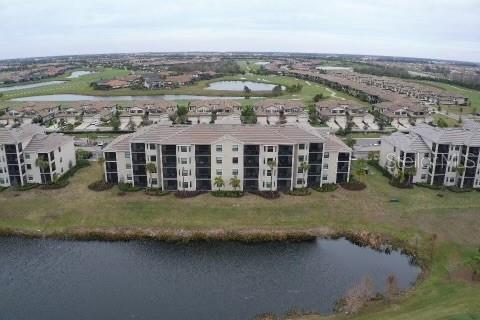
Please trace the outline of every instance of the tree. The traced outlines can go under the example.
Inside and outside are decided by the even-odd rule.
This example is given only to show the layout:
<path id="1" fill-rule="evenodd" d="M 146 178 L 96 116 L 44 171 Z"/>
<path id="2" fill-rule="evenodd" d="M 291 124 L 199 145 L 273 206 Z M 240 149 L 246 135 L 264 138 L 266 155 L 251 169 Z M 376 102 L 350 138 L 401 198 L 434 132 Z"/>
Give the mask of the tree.
<path id="1" fill-rule="evenodd" d="M 251 94 L 251 90 L 248 86 L 244 86 L 243 92 L 244 92 L 246 100 L 247 99 L 249 99 Z"/>
<path id="2" fill-rule="evenodd" d="M 320 94 L 316 94 L 313 98 L 314 103 L 315 102 L 319 102 L 323 97 L 323 94 L 322 93 L 318 93 Z"/>
<path id="3" fill-rule="evenodd" d="M 361 282 L 355 285 L 347 291 L 346 295 L 344 298 L 344 305 L 340 310 L 346 313 L 354 314 L 360 311 L 369 300 L 373 298 L 374 292 L 374 287 L 372 279 L 369 277 L 365 277 Z"/>
<path id="4" fill-rule="evenodd" d="M 315 125 L 317 124 L 319 120 L 318 117 L 318 113 L 314 104 L 309 104 L 311 105 L 308 105 L 307 109 L 309 117 L 309 121 L 311 125 Z"/>
<path id="5" fill-rule="evenodd" d="M 254 124 L 257 122 L 257 118 L 255 112 L 254 107 L 250 105 L 247 105 L 243 107 L 241 114 L 241 118 L 243 123 L 248 124 Z"/>
<path id="6" fill-rule="evenodd" d="M 280 85 L 276 85 L 272 90 L 272 94 L 275 96 L 279 96 L 282 95 L 282 86 Z"/>
<path id="7" fill-rule="evenodd" d="M 377 151 L 372 151 L 368 152 L 368 160 L 373 161 L 374 161 L 378 160 L 379 152 Z"/>
<path id="8" fill-rule="evenodd" d="M 188 107 L 186 106 L 177 106 L 177 109 L 175 114 L 174 121 L 177 124 L 185 124 L 187 121 Z"/>
<path id="9" fill-rule="evenodd" d="M 387 277 L 387 297 L 391 299 L 399 295 L 400 290 L 399 288 L 397 279 L 394 274 L 392 274 Z"/>
<path id="10" fill-rule="evenodd" d="M 216 176 L 214 179 L 214 184 L 218 189 L 219 192 L 220 190 L 225 184 L 224 180 L 223 180 L 222 176 Z"/>
<path id="11" fill-rule="evenodd" d="M 271 176 L 270 174 L 271 179 L 270 188 L 271 188 L 271 192 L 273 192 L 273 180 L 274 170 L 277 165 L 276 161 L 272 159 L 267 162 L 267 166 L 268 166 L 271 172 Z"/>
<path id="12" fill-rule="evenodd" d="M 45 172 L 46 170 L 50 168 L 50 164 L 49 164 L 48 160 L 46 160 L 40 157 L 38 157 L 35 162 L 35 165 L 39 168 L 41 173 Z"/>
<path id="13" fill-rule="evenodd" d="M 302 187 L 305 187 L 306 183 L 305 178 L 306 174 L 308 171 L 310 167 L 310 163 L 309 165 L 306 161 L 302 161 L 300 164 L 300 167 L 302 171 Z"/>
<path id="14" fill-rule="evenodd" d="M 156 173 L 157 171 L 156 164 L 154 162 L 150 162 L 146 164 L 146 171 L 150 174 L 149 181 L 149 185 L 151 189 L 152 187 L 152 174 Z"/>
<path id="15" fill-rule="evenodd" d="M 446 120 L 442 118 L 439 118 L 437 121 L 437 126 L 441 128 L 447 128 L 448 126 L 448 124 Z"/>
<path id="16" fill-rule="evenodd" d="M 231 186 L 235 191 L 239 188 L 240 188 L 241 181 L 240 180 L 237 176 L 235 176 L 229 179 L 231 180 L 229 182 Z"/>
<path id="17" fill-rule="evenodd" d="M 102 181 L 105 181 L 104 169 L 105 159 L 104 157 L 100 156 L 97 160 L 99 164 L 100 165 L 102 170 L 101 169 L 102 177 Z"/>
<path id="18" fill-rule="evenodd" d="M 112 125 L 112 130 L 114 131 L 118 131 L 120 126 L 120 121 L 118 115 L 114 115 L 110 121 L 111 127 Z"/>
<path id="19" fill-rule="evenodd" d="M 350 136 L 348 136 L 345 141 L 345 142 L 347 145 L 348 146 L 351 148 L 353 148 L 353 146 L 354 146 L 356 142 L 355 139 L 354 139 Z"/>
<path id="20" fill-rule="evenodd" d="M 363 159 L 359 159 L 358 161 L 357 159 L 357 164 L 355 170 L 355 177 L 356 177 L 358 181 L 363 182 L 364 178 L 366 175 L 367 162 Z"/>
<path id="21" fill-rule="evenodd" d="M 410 185 L 413 183 L 413 177 L 417 174 L 417 170 L 415 166 L 416 165 L 409 165 L 409 166 L 404 168 L 404 172 L 405 176 L 407 179 L 407 184 Z"/>

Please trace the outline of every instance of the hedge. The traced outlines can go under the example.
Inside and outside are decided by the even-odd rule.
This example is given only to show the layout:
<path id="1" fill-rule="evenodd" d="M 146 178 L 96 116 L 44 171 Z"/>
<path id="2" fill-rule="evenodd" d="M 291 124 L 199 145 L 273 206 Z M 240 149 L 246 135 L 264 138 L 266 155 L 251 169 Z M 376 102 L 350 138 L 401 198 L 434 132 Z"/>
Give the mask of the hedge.
<path id="1" fill-rule="evenodd" d="M 243 196 L 245 194 L 241 191 L 233 191 L 221 190 L 211 191 L 211 195 L 217 197 L 223 197 L 238 198 Z"/>
<path id="2" fill-rule="evenodd" d="M 306 196 L 311 195 L 311 191 L 307 188 L 295 188 L 295 189 L 285 192 L 286 194 L 294 196 Z"/>
<path id="3" fill-rule="evenodd" d="M 105 181 L 101 180 L 97 181 L 96 181 L 88 185 L 88 189 L 92 190 L 93 191 L 104 191 L 112 188 L 113 186 L 113 184 L 107 183 Z"/>
<path id="4" fill-rule="evenodd" d="M 118 186 L 119 190 L 123 192 L 137 192 L 141 190 L 141 188 L 134 186 L 130 183 L 119 183 Z"/>
<path id="5" fill-rule="evenodd" d="M 346 190 L 353 191 L 360 191 L 365 189 L 367 185 L 362 182 L 356 181 L 350 181 L 352 182 L 340 184 L 342 185 L 340 186 Z"/>
<path id="6" fill-rule="evenodd" d="M 331 183 L 329 184 L 323 184 L 322 186 L 313 188 L 315 191 L 320 192 L 332 192 L 338 189 L 338 185 L 336 184 Z"/>

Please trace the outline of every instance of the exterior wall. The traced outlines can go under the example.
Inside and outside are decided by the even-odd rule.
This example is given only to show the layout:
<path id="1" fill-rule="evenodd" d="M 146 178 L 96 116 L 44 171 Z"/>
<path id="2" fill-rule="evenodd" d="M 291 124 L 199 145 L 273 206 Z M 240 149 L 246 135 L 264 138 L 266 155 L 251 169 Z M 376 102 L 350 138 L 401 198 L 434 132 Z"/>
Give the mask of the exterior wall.
<path id="1" fill-rule="evenodd" d="M 264 190 L 268 191 L 277 189 L 277 179 L 278 157 L 278 145 L 260 145 L 259 178 L 259 190 Z M 268 164 L 268 159 L 272 159 L 277 165 L 271 170 Z M 273 186 L 269 186 L 272 182 L 272 175 L 273 177 Z M 269 175 L 269 171 L 271 171 L 271 176 Z"/>
<path id="2" fill-rule="evenodd" d="M 0 145 L 0 186 L 5 187 L 9 186 L 10 185 L 7 165 L 5 153 L 3 145 Z"/>
<path id="3" fill-rule="evenodd" d="M 235 140 L 225 139 L 211 145 L 211 182 L 213 191 L 219 189 L 215 186 L 214 181 L 216 176 L 220 176 L 223 178 L 225 185 L 221 190 L 234 190 L 230 183 L 230 179 L 236 176 L 236 177 L 240 179 L 240 190 L 243 190 L 243 178 L 244 174 L 243 169 L 243 163 L 244 159 L 243 150 L 243 144 Z M 222 151 L 217 151 L 217 146 L 222 146 Z M 237 158 L 238 163 L 233 163 L 234 158 Z M 217 163 L 217 158 L 222 162 L 221 164 Z M 217 170 L 221 170 L 221 175 L 218 174 Z M 237 170 L 237 174 L 234 176 L 234 170 Z M 234 151 L 235 145 L 238 151 Z"/>
<path id="4" fill-rule="evenodd" d="M 177 180 L 178 190 L 192 191 L 196 190 L 195 167 L 195 145 L 177 145 Z M 185 186 L 184 183 L 189 185 Z"/>
<path id="5" fill-rule="evenodd" d="M 308 169 L 305 173 L 301 168 L 301 164 L 304 160 L 308 162 L 309 150 L 309 144 L 304 144 L 303 150 L 298 143 L 297 145 L 294 146 L 294 153 L 293 170 L 292 175 L 293 173 L 293 183 L 292 185 L 296 188 L 302 188 L 307 186 L 308 178 Z"/>

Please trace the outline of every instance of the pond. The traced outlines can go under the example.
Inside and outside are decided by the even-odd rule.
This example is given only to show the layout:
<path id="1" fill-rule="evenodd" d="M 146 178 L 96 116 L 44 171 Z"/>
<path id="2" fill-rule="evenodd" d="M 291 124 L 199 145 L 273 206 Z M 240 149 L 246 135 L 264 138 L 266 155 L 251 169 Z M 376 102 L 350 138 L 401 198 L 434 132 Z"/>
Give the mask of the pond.
<path id="1" fill-rule="evenodd" d="M 66 78 L 70 79 L 74 78 L 78 78 L 82 76 L 87 75 L 93 73 L 90 71 L 81 70 L 77 71 L 74 71 Z"/>
<path id="2" fill-rule="evenodd" d="M 270 91 L 277 85 L 275 84 L 265 83 L 249 81 L 219 81 L 217 82 L 210 83 L 206 90 L 231 91 L 243 91 L 245 86 L 246 86 L 253 91 Z"/>
<path id="3" fill-rule="evenodd" d="M 11 99 L 9 100 L 14 101 L 122 101 L 145 100 L 165 100 L 169 101 L 184 100 L 197 100 L 220 99 L 244 99 L 244 97 L 234 96 L 225 97 L 211 96 L 183 95 L 158 95 L 136 96 L 95 96 L 72 94 L 55 94 L 51 95 L 33 96 Z M 253 97 L 250 99 L 260 98 L 262 97 Z"/>
<path id="4" fill-rule="evenodd" d="M 313 242 L 245 244 L 230 242 L 198 242 L 186 244 L 177 244 L 148 241 L 132 241 L 128 242 L 68 241 L 43 239 L 0 238 L 0 308 L 3 319 L 184 319 L 251 319 L 256 315 L 268 312 L 283 314 L 293 307 L 315 312 L 331 313 L 335 302 L 354 284 L 366 276 L 371 276 L 377 290 L 383 293 L 386 289 L 386 278 L 392 274 L 396 275 L 400 289 L 406 289 L 415 281 L 420 272 L 420 268 L 410 264 L 409 257 L 395 251 L 388 255 L 368 248 L 359 247 L 343 239 L 335 240 L 319 239 Z"/>
<path id="5" fill-rule="evenodd" d="M 0 87 L 0 92 L 4 92 L 18 90 L 34 88 L 39 87 L 57 85 L 63 83 L 65 83 L 65 81 L 45 81 L 47 82 L 42 82 L 29 84 L 17 85 L 14 86 Z"/>

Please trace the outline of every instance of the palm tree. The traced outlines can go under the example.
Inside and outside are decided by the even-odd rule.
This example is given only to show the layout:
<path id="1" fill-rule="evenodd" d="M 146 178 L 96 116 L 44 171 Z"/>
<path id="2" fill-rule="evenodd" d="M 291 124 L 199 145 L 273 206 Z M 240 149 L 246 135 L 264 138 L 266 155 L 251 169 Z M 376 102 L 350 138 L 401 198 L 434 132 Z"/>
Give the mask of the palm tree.
<path id="1" fill-rule="evenodd" d="M 40 173 L 44 173 L 46 170 L 50 168 L 50 165 L 48 161 L 43 159 L 44 158 L 38 157 L 35 162 L 35 165 L 40 169 Z M 41 178 L 42 182 L 43 182 L 44 178 Z"/>
<path id="2" fill-rule="evenodd" d="M 408 182 L 407 180 L 408 185 L 412 184 L 413 181 L 413 177 L 417 174 L 417 170 L 415 166 L 411 165 L 407 167 L 404 170 L 405 175 L 408 177 Z"/>
<path id="3" fill-rule="evenodd" d="M 154 162 L 150 162 L 146 164 L 146 169 L 149 174 L 150 174 L 149 181 L 150 188 L 152 188 L 152 174 L 156 173 L 157 171 L 156 164 Z"/>
<path id="4" fill-rule="evenodd" d="M 105 158 L 101 156 L 97 159 L 97 160 L 102 169 L 102 181 L 106 182 L 105 181 L 105 177 L 103 173 L 105 169 L 104 166 L 105 162 Z"/>
<path id="5" fill-rule="evenodd" d="M 459 176 L 460 180 L 463 176 L 465 171 L 465 167 L 461 165 L 459 165 L 458 167 L 457 165 L 456 171 Z"/>
<path id="6" fill-rule="evenodd" d="M 363 179 L 366 175 L 366 168 L 367 164 L 365 160 L 364 159 L 360 159 L 357 161 L 357 165 L 355 169 L 355 175 L 358 181 L 363 182 Z"/>
<path id="7" fill-rule="evenodd" d="M 225 184 L 224 180 L 223 180 L 222 176 L 216 176 L 214 179 L 214 184 L 218 189 L 219 192 L 220 190 Z"/>
<path id="8" fill-rule="evenodd" d="M 305 187 L 306 182 L 305 179 L 306 174 L 308 171 L 310 167 L 310 165 L 305 161 L 303 161 L 300 163 L 300 167 L 302 171 L 302 187 Z"/>
<path id="9" fill-rule="evenodd" d="M 273 192 L 273 181 L 274 169 L 277 165 L 276 161 L 272 159 L 267 162 L 267 165 L 270 169 L 271 173 L 270 178 L 271 176 L 271 183 L 270 188 L 271 186 L 271 192 Z"/>
<path id="10" fill-rule="evenodd" d="M 241 183 L 240 179 L 236 176 L 235 176 L 231 178 L 229 182 L 232 187 L 236 191 L 239 187 L 240 189 L 240 183 Z"/>

